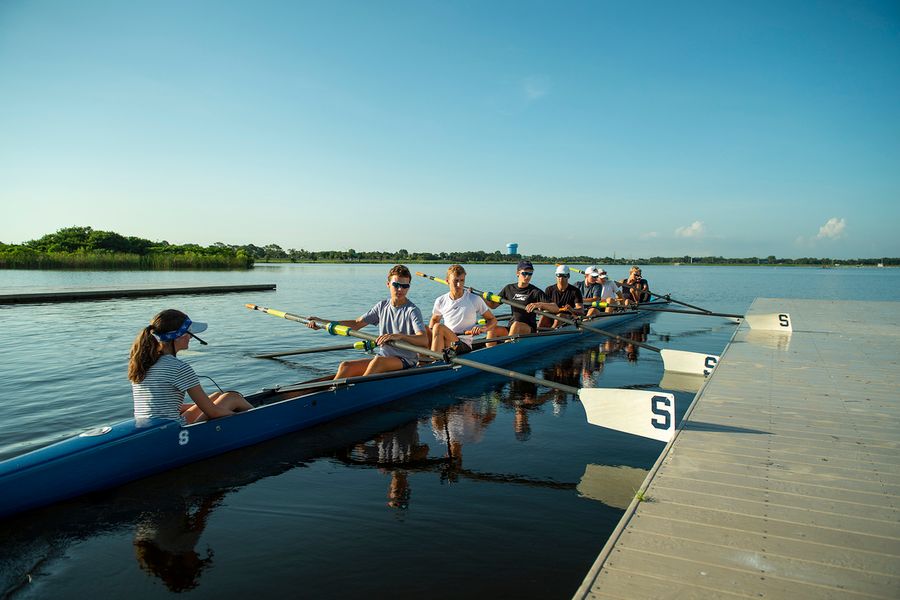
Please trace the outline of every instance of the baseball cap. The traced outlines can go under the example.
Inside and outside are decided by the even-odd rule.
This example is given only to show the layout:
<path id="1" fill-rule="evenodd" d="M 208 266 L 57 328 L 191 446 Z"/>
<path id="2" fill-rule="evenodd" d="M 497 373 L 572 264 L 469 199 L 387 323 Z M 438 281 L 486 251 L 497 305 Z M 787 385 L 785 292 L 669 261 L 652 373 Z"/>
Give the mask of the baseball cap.
<path id="1" fill-rule="evenodd" d="M 589 266 L 586 270 L 585 273 L 590 276 L 595 277 L 599 275 L 599 270 L 597 266 L 591 265 L 593 266 Z"/>
<path id="2" fill-rule="evenodd" d="M 533 270 L 533 266 L 531 262 L 527 260 L 522 260 L 517 263 L 516 271 L 529 270 Z"/>
<path id="3" fill-rule="evenodd" d="M 607 272 L 603 269 L 599 269 L 597 273 L 597 276 L 603 278 L 608 278 Z"/>
<path id="4" fill-rule="evenodd" d="M 566 275 L 566 276 L 570 275 L 570 270 L 568 266 L 566 265 L 559 265 L 556 269 L 556 275 Z"/>

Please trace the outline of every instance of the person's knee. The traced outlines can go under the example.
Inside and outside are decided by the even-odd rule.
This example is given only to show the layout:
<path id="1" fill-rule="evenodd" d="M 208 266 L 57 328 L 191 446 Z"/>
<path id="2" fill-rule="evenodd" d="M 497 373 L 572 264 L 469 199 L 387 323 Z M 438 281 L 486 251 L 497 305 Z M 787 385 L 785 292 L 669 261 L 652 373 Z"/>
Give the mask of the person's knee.
<path id="1" fill-rule="evenodd" d="M 369 363 L 364 374 L 368 375 L 390 371 L 399 369 L 398 368 L 393 361 L 399 362 L 399 360 L 392 357 L 383 357 L 379 356 L 372 359 Z"/>

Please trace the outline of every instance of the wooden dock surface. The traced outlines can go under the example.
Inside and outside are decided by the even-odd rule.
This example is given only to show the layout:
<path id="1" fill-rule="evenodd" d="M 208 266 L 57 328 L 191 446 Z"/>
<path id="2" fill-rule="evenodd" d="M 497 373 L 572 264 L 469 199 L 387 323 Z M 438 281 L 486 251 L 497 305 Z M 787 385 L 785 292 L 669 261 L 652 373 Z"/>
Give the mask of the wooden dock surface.
<path id="1" fill-rule="evenodd" d="M 643 501 L 633 501 L 576 594 L 575 598 L 771 598 L 793 599 L 900 598 L 900 303 L 774 299 L 756 299 L 749 312 L 790 312 L 793 334 L 752 331 L 742 323 L 713 374 L 700 391 L 674 441 L 668 445 L 644 484 Z"/>
<path id="2" fill-rule="evenodd" d="M 44 303 L 55 302 L 80 301 L 106 299 L 124 297 L 144 297 L 164 295 L 201 294 L 210 294 L 255 291 L 276 290 L 276 284 L 252 284 L 248 285 L 210 285 L 165 287 L 143 286 L 134 286 L 118 288 L 67 288 L 36 292 L 27 292 L 7 294 L 0 294 L 0 304 Z"/>

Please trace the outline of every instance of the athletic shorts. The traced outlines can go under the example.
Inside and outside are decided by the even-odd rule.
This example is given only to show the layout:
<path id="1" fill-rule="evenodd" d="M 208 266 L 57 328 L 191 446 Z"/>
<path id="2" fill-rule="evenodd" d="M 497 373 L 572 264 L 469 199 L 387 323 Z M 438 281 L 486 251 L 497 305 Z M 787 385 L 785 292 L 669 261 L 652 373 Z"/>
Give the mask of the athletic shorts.
<path id="1" fill-rule="evenodd" d="M 467 344 L 461 340 L 458 340 L 453 346 L 456 355 L 460 355 L 468 353 L 472 351 L 472 347 Z"/>

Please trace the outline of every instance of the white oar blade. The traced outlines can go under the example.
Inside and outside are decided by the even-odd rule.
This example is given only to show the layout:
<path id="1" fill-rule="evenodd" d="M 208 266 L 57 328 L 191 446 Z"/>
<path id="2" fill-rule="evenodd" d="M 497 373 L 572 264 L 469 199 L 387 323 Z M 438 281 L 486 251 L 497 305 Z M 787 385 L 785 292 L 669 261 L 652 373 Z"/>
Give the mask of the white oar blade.
<path id="1" fill-rule="evenodd" d="M 715 355 L 668 349 L 662 349 L 660 353 L 664 363 L 664 369 L 667 371 L 704 376 L 709 376 L 719 361 L 719 356 Z"/>
<path id="2" fill-rule="evenodd" d="M 760 330 L 773 331 L 792 332 L 792 325 L 789 313 L 768 313 L 766 314 L 748 314 L 744 316 L 751 329 Z"/>
<path id="3" fill-rule="evenodd" d="M 675 399 L 673 394 L 635 390 L 628 390 L 605 388 L 582 388 L 579 392 L 579 397 L 585 409 L 588 422 L 595 425 L 665 442 L 671 439 L 675 431 Z"/>

